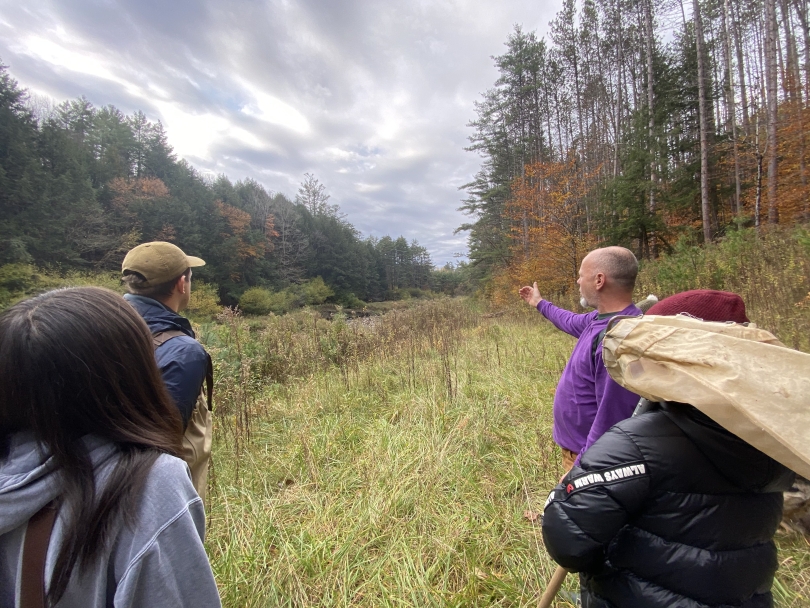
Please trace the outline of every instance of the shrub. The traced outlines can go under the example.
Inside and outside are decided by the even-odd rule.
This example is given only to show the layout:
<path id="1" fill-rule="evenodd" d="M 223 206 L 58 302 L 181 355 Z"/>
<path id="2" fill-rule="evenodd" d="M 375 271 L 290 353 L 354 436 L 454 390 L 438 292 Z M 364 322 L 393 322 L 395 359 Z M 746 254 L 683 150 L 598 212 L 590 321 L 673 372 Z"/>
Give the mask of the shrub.
<path id="1" fill-rule="evenodd" d="M 325 283 L 321 277 L 316 277 L 301 286 L 304 301 L 304 305 L 318 305 L 323 303 L 328 298 L 334 295 L 333 290 L 328 286 Z"/>
<path id="2" fill-rule="evenodd" d="M 18 263 L 0 266 L 0 310 L 18 301 L 50 290 L 64 287 L 85 286 L 95 286 L 104 287 L 122 294 L 126 291 L 117 273 L 103 272 L 74 271 L 63 274 L 58 274 L 51 271 L 44 271 L 28 264 Z"/>
<path id="3" fill-rule="evenodd" d="M 676 245 L 673 252 L 654 261 L 643 263 L 636 284 L 638 297 L 642 298 L 650 292 L 661 298 L 689 289 L 718 289 L 738 293 L 746 303 L 748 317 L 762 327 L 772 332 L 787 345 L 802 350 L 810 350 L 810 340 L 806 328 L 810 322 L 810 309 L 802 305 L 810 290 L 810 239 L 803 228 L 793 230 L 775 227 L 764 230 L 745 229 L 731 232 L 717 242 L 700 247 L 684 239 Z"/>
<path id="4" fill-rule="evenodd" d="M 273 294 L 268 290 L 258 287 L 253 287 L 246 290 L 239 299 L 239 307 L 245 314 L 256 315 L 265 315 L 271 312 L 274 304 Z"/>
<path id="5" fill-rule="evenodd" d="M 335 293 L 328 287 L 320 276 L 305 283 L 293 285 L 281 291 L 273 292 L 263 288 L 253 287 L 244 292 L 239 301 L 239 307 L 245 314 L 254 315 L 264 315 L 271 313 L 278 315 L 285 314 L 302 307 L 321 304 Z"/>
<path id="6" fill-rule="evenodd" d="M 38 286 L 40 282 L 34 267 L 30 265 L 22 263 L 16 263 L 0 266 L 0 307 L 5 307 L 22 297 Z"/>
<path id="7" fill-rule="evenodd" d="M 271 312 L 277 315 L 282 315 L 302 306 L 300 299 L 300 294 L 296 295 L 296 293 L 290 289 L 288 289 L 270 294 L 269 302 L 270 312 Z"/>
<path id="8" fill-rule="evenodd" d="M 388 301 L 398 301 L 408 299 L 411 297 L 407 290 L 401 289 L 390 289 L 385 291 L 384 295 L 384 299 Z"/>
<path id="9" fill-rule="evenodd" d="M 365 307 L 365 303 L 357 297 L 354 293 L 348 292 L 337 295 L 337 299 L 339 304 L 344 307 L 348 308 L 357 309 Z"/>
<path id="10" fill-rule="evenodd" d="M 218 298 L 218 289 L 216 285 L 204 283 L 200 281 L 196 281 L 193 285 L 189 304 L 186 310 L 187 315 L 197 320 L 204 320 L 209 321 L 221 311 L 222 307 L 219 303 Z"/>
<path id="11" fill-rule="evenodd" d="M 47 285 L 46 289 L 51 289 L 62 287 L 94 286 L 107 288 L 120 294 L 127 293 L 126 287 L 121 281 L 121 275 L 117 272 L 103 272 L 73 271 L 62 275 L 55 275 L 45 274 L 41 275 L 42 280 Z"/>

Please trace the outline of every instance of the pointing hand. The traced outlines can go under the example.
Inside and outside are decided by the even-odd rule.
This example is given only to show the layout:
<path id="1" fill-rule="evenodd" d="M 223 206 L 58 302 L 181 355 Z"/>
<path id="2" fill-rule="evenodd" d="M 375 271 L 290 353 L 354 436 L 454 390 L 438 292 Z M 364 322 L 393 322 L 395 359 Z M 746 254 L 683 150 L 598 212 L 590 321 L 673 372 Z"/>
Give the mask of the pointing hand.
<path id="1" fill-rule="evenodd" d="M 520 297 L 529 304 L 535 308 L 543 298 L 542 297 L 537 286 L 537 282 L 533 282 L 533 286 L 525 286 L 520 289 L 519 292 Z"/>

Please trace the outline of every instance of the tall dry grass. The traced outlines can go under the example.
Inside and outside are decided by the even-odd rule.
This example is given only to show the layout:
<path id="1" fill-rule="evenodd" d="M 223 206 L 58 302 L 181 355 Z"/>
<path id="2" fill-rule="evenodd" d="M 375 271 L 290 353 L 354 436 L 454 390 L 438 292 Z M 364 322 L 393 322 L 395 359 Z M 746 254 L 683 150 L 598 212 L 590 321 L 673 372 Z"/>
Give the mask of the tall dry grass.
<path id="1" fill-rule="evenodd" d="M 535 606 L 555 566 L 543 550 L 539 526 L 531 521 L 562 472 L 551 437 L 551 406 L 555 386 L 573 344 L 528 308 L 501 317 L 487 317 L 465 302 L 440 300 L 360 325 L 339 320 L 330 325 L 306 315 L 251 324 L 238 316 L 222 317 L 218 327 L 205 330 L 218 367 L 214 468 L 210 491 L 207 545 L 225 606 Z M 780 606 L 808 606 L 810 575 L 806 543 L 801 536 L 779 536 L 781 566 L 774 588 Z M 577 589 L 576 577 L 568 577 L 566 590 Z"/>

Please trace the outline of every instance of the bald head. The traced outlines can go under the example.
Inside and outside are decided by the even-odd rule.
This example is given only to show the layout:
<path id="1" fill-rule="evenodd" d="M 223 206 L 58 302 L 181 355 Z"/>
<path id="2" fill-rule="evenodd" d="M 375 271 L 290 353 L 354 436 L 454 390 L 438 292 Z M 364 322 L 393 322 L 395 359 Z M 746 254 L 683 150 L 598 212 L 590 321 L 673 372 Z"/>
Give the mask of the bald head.
<path id="1" fill-rule="evenodd" d="M 583 259 L 580 269 L 578 283 L 581 297 L 580 302 L 582 306 L 596 308 L 600 314 L 621 311 L 632 303 L 632 295 L 638 270 L 638 264 L 636 258 L 629 250 L 622 247 L 611 246 L 594 250 Z"/>
<path id="2" fill-rule="evenodd" d="M 632 252 L 624 247 L 611 246 L 594 250 L 585 257 L 592 263 L 593 271 L 604 273 L 608 283 L 613 283 L 617 289 L 631 294 L 634 288 L 638 270 L 638 261 Z"/>

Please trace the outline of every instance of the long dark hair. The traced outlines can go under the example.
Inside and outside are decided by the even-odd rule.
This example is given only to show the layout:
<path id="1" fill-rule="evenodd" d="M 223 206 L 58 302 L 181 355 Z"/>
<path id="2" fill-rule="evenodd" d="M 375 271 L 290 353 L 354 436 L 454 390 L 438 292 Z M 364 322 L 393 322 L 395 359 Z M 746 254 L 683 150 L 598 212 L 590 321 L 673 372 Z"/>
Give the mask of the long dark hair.
<path id="1" fill-rule="evenodd" d="M 166 390 L 155 362 L 151 335 L 144 321 L 121 296 L 104 288 L 84 287 L 52 291 L 17 304 L 0 315 L 0 458 L 7 458 L 11 434 L 30 430 L 52 457 L 61 481 L 60 499 L 67 518 L 66 533 L 60 547 L 47 596 L 52 605 L 63 595 L 75 566 L 82 570 L 99 558 L 119 517 L 132 526 L 132 505 L 136 503 L 149 471 L 160 453 L 178 455 L 182 448 L 182 421 Z M 82 436 L 93 435 L 114 442 L 121 454 L 101 493 L 97 492 L 93 464 Z"/>

